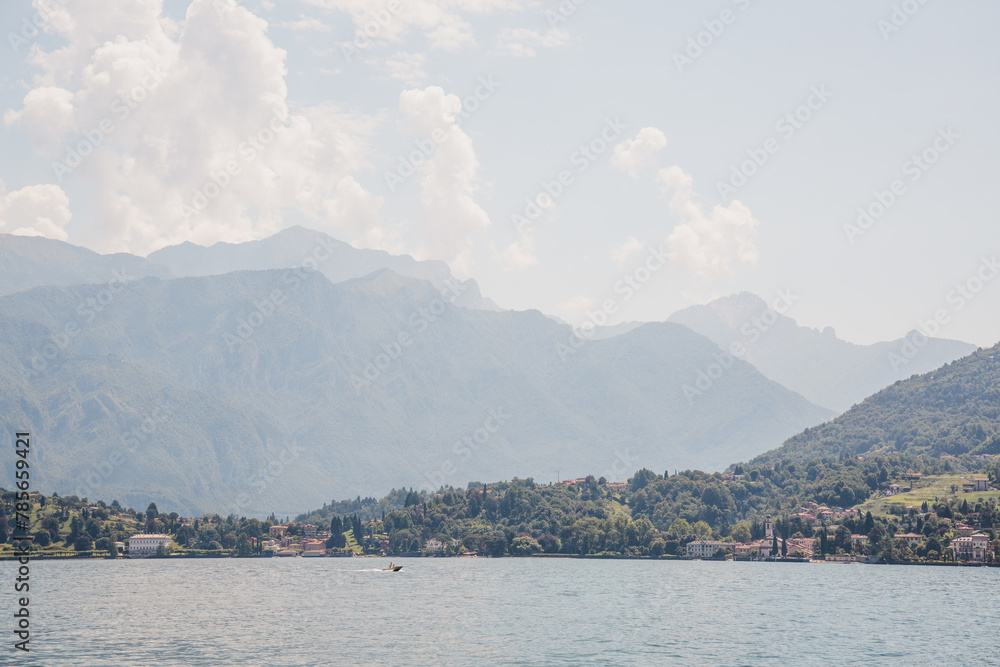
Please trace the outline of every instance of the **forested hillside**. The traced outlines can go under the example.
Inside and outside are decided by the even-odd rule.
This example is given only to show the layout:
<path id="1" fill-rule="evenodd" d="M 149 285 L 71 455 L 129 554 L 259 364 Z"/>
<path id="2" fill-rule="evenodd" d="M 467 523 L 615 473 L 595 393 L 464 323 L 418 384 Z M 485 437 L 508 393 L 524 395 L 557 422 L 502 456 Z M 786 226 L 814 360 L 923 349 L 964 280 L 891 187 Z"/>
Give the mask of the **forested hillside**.
<path id="1" fill-rule="evenodd" d="M 980 349 L 968 356 L 928 373 L 900 381 L 872 396 L 834 420 L 790 438 L 783 446 L 755 458 L 754 463 L 785 461 L 804 462 L 819 456 L 898 452 L 915 455 L 926 454 L 933 456 L 970 454 L 977 455 L 1000 453 L 1000 345 L 987 349 Z"/>

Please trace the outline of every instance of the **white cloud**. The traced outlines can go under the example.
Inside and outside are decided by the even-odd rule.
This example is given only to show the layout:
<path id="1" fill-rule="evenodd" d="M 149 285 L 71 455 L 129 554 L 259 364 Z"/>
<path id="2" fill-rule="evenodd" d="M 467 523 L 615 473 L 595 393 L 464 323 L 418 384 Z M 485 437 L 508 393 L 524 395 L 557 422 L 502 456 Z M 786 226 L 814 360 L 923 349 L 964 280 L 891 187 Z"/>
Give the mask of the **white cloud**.
<path id="1" fill-rule="evenodd" d="M 68 236 L 64 228 L 72 217 L 67 196 L 59 186 L 50 184 L 28 186 L 7 194 L 0 182 L 0 231 L 17 235 L 42 236 L 58 240 L 66 241 Z"/>
<path id="2" fill-rule="evenodd" d="M 679 265 L 690 269 L 703 276 L 720 275 L 730 272 L 732 263 L 754 265 L 758 258 L 755 239 L 758 222 L 747 207 L 737 200 L 725 207 L 716 205 L 709 216 L 695 200 L 692 178 L 679 167 L 673 166 L 659 171 L 656 179 L 663 187 L 665 194 L 672 190 L 673 194 L 669 205 L 671 210 L 682 221 L 673 230 L 667 240 L 670 259 Z"/>
<path id="3" fill-rule="evenodd" d="M 645 244 L 630 236 L 621 246 L 612 251 L 611 256 L 614 261 L 619 264 L 623 264 L 629 256 L 645 247 Z"/>
<path id="4" fill-rule="evenodd" d="M 534 58 L 539 48 L 556 48 L 569 45 L 572 41 L 570 35 L 565 29 L 553 28 L 544 33 L 534 30 L 521 28 L 515 29 L 508 28 L 503 30 L 498 36 L 497 41 L 492 53 L 501 56 L 524 57 Z"/>
<path id="5" fill-rule="evenodd" d="M 535 199 L 536 205 L 543 211 L 552 214 L 558 208 L 555 199 L 546 192 L 538 194 Z"/>
<path id="6" fill-rule="evenodd" d="M 615 147 L 612 162 L 615 167 L 621 170 L 626 171 L 633 177 L 637 177 L 640 171 L 652 163 L 657 153 L 667 146 L 667 139 L 662 131 L 654 127 L 647 127 L 640 130 L 635 138 L 621 143 Z"/>
<path id="7" fill-rule="evenodd" d="M 441 87 L 432 86 L 421 90 L 417 89 L 404 91 L 400 96 L 400 108 L 412 132 L 423 138 L 438 136 L 444 138 L 437 143 L 433 156 L 418 169 L 421 176 L 421 199 L 424 206 L 424 220 L 421 227 L 422 249 L 418 254 L 446 259 L 459 272 L 468 271 L 473 241 L 471 235 L 488 227 L 490 223 L 488 215 L 474 200 L 479 190 L 479 164 L 471 139 L 456 123 L 456 118 L 461 111 L 461 102 L 457 95 L 446 95 Z"/>
<path id="8" fill-rule="evenodd" d="M 4 114 L 4 121 L 8 127 L 20 125 L 31 143 L 47 154 L 56 155 L 62 146 L 61 139 L 64 133 L 74 125 L 74 93 L 56 86 L 41 85 L 29 91 L 24 99 L 22 109 L 18 111 L 11 109 Z"/>
<path id="9" fill-rule="evenodd" d="M 391 77 L 399 80 L 410 86 L 420 86 L 429 76 L 424 69 L 426 58 L 426 54 L 399 52 L 386 59 L 384 67 Z"/>
<path id="10" fill-rule="evenodd" d="M 571 321 L 581 318 L 586 311 L 594 308 L 596 304 L 595 299 L 581 295 L 577 295 L 572 298 L 559 304 L 558 311 L 567 315 Z"/>
<path id="11" fill-rule="evenodd" d="M 504 270 L 511 271 L 517 271 L 525 269 L 538 263 L 538 260 L 534 253 L 534 232 L 529 229 L 524 231 L 516 242 L 510 244 L 503 252 L 498 254 L 498 258 L 506 265 Z"/>
<path id="12" fill-rule="evenodd" d="M 287 21 L 276 24 L 278 27 L 298 31 L 331 32 L 331 26 L 314 17 L 308 17 L 301 14 L 299 19 L 295 21 Z"/>
<path id="13" fill-rule="evenodd" d="M 338 184 L 333 196 L 324 200 L 323 205 L 328 218 L 340 227 L 348 229 L 352 232 L 353 238 L 360 240 L 359 244 L 364 247 L 388 250 L 401 250 L 398 237 L 391 235 L 381 228 L 378 215 L 380 209 L 384 204 L 384 198 L 374 195 L 366 190 L 351 177 L 344 177 Z"/>
<path id="14" fill-rule="evenodd" d="M 369 0 L 306 0 L 309 4 L 348 13 L 352 16 L 357 30 L 362 31 L 367 27 L 375 33 L 375 38 L 389 42 L 398 42 L 413 29 L 421 30 L 429 40 L 432 48 L 453 52 L 476 44 L 471 24 L 464 18 L 463 14 L 487 14 L 498 11 L 522 11 L 536 4 L 534 0 L 400 0 L 397 12 L 388 11 L 389 2 L 373 2 Z"/>
<path id="15" fill-rule="evenodd" d="M 312 220 L 315 226 L 361 246 L 390 240 L 375 215 L 381 200 L 365 193 L 353 175 L 366 166 L 367 140 L 378 121 L 331 105 L 292 108 L 287 97 L 285 53 L 267 38 L 267 23 L 242 6 L 209 0 L 193 0 L 181 24 L 162 17 L 160 0 L 76 0 L 61 7 L 50 22 L 65 44 L 51 51 L 35 50 L 32 61 L 38 73 L 21 109 L 5 114 L 7 125 L 21 129 L 40 152 L 64 162 L 68 146 L 77 147 L 103 125 L 113 127 L 74 171 L 62 177 L 93 183 L 93 221 L 79 241 L 104 252 L 125 250 L 142 254 L 171 243 L 251 240 L 283 228 L 282 211 L 294 210 Z M 191 216 L 198 191 L 207 196 L 204 209 Z M 235 166 L 237 176 L 226 175 L 226 165 Z"/>

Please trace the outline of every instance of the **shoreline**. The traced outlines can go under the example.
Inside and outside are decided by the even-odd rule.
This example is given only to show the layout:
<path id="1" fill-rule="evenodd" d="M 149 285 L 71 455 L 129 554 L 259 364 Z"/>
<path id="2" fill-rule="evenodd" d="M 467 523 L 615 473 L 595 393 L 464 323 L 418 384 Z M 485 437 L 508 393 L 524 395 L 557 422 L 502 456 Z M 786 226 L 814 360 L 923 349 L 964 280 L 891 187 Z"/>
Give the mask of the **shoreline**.
<path id="1" fill-rule="evenodd" d="M 883 562 L 873 563 L 854 561 L 832 561 L 813 559 L 712 559 L 708 558 L 631 556 L 601 555 L 557 554 L 482 556 L 428 556 L 412 554 L 406 555 L 393 555 L 317 556 L 305 557 L 298 555 L 293 557 L 257 554 L 241 557 L 230 554 L 173 554 L 166 557 L 155 557 L 151 556 L 110 558 L 104 557 L 69 555 L 29 555 L 32 561 L 81 561 L 156 560 L 226 559 L 248 560 L 298 558 L 319 559 L 337 558 L 430 559 L 542 559 L 593 560 L 620 560 L 682 562 L 737 562 L 779 564 L 861 565 L 915 566 L 987 568 L 1000 568 L 1000 563 L 947 562 L 943 561 L 923 562 Z M 18 555 L 0 555 L 0 562 L 18 560 Z"/>

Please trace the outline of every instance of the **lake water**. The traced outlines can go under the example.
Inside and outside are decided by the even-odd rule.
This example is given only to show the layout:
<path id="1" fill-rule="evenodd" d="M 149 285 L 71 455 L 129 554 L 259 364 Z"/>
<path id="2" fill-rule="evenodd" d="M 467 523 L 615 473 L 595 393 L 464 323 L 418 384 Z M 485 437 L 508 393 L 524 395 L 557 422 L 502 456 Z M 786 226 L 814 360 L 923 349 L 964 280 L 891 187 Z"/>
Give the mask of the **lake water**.
<path id="1" fill-rule="evenodd" d="M 405 569 L 395 574 L 380 571 L 388 559 L 296 559 L 254 560 L 33 561 L 31 567 L 32 652 L 11 662 L 14 562 L 1 562 L 3 664 L 74 665 L 378 665 L 762 664 L 983 664 L 1000 659 L 1000 569 L 842 565 L 547 559 L 400 559 Z"/>

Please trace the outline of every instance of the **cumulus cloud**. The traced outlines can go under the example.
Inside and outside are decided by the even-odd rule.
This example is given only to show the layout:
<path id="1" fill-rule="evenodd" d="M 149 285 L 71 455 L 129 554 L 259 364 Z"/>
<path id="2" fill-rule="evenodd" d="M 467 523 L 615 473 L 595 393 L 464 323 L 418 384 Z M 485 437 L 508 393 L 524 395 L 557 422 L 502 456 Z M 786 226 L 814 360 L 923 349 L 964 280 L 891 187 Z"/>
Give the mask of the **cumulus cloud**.
<path id="1" fill-rule="evenodd" d="M 67 196 L 59 186 L 50 184 L 28 186 L 8 194 L 0 181 L 0 231 L 17 235 L 34 236 L 43 236 L 58 240 L 66 241 L 68 236 L 64 228 L 72 217 Z"/>
<path id="2" fill-rule="evenodd" d="M 285 52 L 269 41 L 266 22 L 233 1 L 192 0 L 184 19 L 176 24 L 163 16 L 161 0 L 75 0 L 60 7 L 49 22 L 64 44 L 50 51 L 35 49 L 32 61 L 38 72 L 21 108 L 5 114 L 7 126 L 20 128 L 39 151 L 52 157 L 56 177 L 95 183 L 93 225 L 84 230 L 82 242 L 102 251 L 148 252 L 184 240 L 204 243 L 256 239 L 283 228 L 282 211 L 294 210 L 312 220 L 314 225 L 361 246 L 391 238 L 378 224 L 379 198 L 365 194 L 353 175 L 366 165 L 367 142 L 378 121 L 331 104 L 292 108 L 287 96 Z"/>
<path id="3" fill-rule="evenodd" d="M 539 48 L 556 48 L 569 45 L 572 41 L 570 35 L 565 29 L 553 28 L 544 33 L 535 30 L 519 28 L 515 29 L 508 28 L 503 30 L 498 36 L 497 41 L 492 53 L 500 56 L 523 57 L 534 58 Z"/>
<path id="4" fill-rule="evenodd" d="M 421 198 L 424 208 L 424 219 L 421 229 L 423 247 L 419 254 L 443 258 L 451 262 L 458 271 L 466 271 L 471 257 L 473 233 L 486 229 L 490 223 L 489 217 L 474 199 L 479 190 L 479 162 L 476 156 L 471 138 L 459 127 L 457 120 L 462 108 L 458 96 L 445 93 L 441 87 L 432 86 L 424 89 L 407 90 L 400 94 L 400 107 L 409 129 L 418 137 L 439 137 L 433 155 L 419 168 L 421 175 Z"/>
<path id="5" fill-rule="evenodd" d="M 538 263 L 538 260 L 534 253 L 534 232 L 529 229 L 521 233 L 518 240 L 512 243 L 500 253 L 498 253 L 498 258 L 506 265 L 504 270 L 511 271 L 516 271 L 525 269 Z"/>
<path id="6" fill-rule="evenodd" d="M 614 261 L 619 264 L 623 263 L 634 253 L 644 248 L 645 244 L 634 237 L 630 236 L 621 246 L 612 251 L 611 256 Z"/>
<path id="7" fill-rule="evenodd" d="M 55 154 L 61 146 L 61 137 L 74 123 L 74 94 L 70 91 L 57 86 L 41 85 L 28 92 L 24 99 L 22 109 L 18 111 L 12 109 L 7 111 L 4 116 L 5 123 L 8 127 L 19 125 L 32 143 L 48 154 Z"/>
<path id="8" fill-rule="evenodd" d="M 647 127 L 640 130 L 635 138 L 621 143 L 615 147 L 612 162 L 615 167 L 621 170 L 626 171 L 633 177 L 637 177 L 640 171 L 650 165 L 659 151 L 666 147 L 667 139 L 663 132 L 654 127 Z"/>
<path id="9" fill-rule="evenodd" d="M 752 265 L 757 262 L 758 256 L 755 240 L 758 223 L 747 207 L 737 200 L 726 206 L 716 205 L 708 215 L 696 200 L 692 178 L 679 167 L 673 166 L 658 171 L 657 179 L 665 193 L 673 192 L 669 205 L 670 209 L 681 221 L 673 230 L 667 240 L 669 256 L 672 262 L 690 269 L 703 276 L 728 274 L 734 263 Z"/>
<path id="10" fill-rule="evenodd" d="M 397 11 L 390 11 L 387 3 L 375 3 L 370 0 L 305 0 L 312 5 L 345 12 L 351 15 L 357 29 L 362 32 L 367 26 L 373 26 L 370 31 L 377 32 L 377 40 L 389 42 L 398 42 L 413 29 L 421 31 L 428 39 L 432 48 L 453 52 L 477 44 L 471 24 L 463 16 L 467 14 L 487 14 L 497 11 L 520 11 L 536 5 L 533 0 L 400 0 Z"/>

